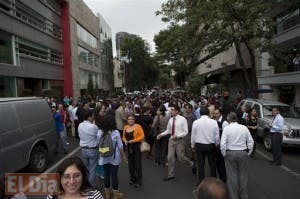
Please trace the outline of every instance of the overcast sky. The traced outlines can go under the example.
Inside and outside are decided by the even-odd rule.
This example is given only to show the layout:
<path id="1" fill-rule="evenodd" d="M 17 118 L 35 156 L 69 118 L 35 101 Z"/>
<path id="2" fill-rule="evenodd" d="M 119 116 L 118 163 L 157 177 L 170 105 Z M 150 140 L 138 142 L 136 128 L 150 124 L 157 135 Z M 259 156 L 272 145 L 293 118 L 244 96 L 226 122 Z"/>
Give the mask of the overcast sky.
<path id="1" fill-rule="evenodd" d="M 148 42 L 150 45 L 153 52 L 154 50 L 154 44 L 153 39 L 154 35 L 158 33 L 162 29 L 166 29 L 167 25 L 161 21 L 161 17 L 155 15 L 155 11 L 160 10 L 161 4 L 167 0 L 84 0 L 84 1 L 94 13 L 100 13 L 104 17 L 106 21 L 110 26 L 112 30 L 113 41 L 114 49 L 114 56 L 115 54 L 115 34 L 118 32 L 126 32 L 138 35 Z"/>

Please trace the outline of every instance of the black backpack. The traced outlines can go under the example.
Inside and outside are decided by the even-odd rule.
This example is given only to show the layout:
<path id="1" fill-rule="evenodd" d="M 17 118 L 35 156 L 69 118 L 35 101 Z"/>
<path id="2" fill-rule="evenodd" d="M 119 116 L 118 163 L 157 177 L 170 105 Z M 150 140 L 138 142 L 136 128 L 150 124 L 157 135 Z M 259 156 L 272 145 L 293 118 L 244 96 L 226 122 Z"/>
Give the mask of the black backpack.
<path id="1" fill-rule="evenodd" d="M 116 146 L 113 146 L 113 142 L 111 137 L 111 133 L 103 133 L 101 136 L 99 146 L 99 152 L 100 156 L 105 157 L 112 157 L 110 156 L 114 155 Z"/>

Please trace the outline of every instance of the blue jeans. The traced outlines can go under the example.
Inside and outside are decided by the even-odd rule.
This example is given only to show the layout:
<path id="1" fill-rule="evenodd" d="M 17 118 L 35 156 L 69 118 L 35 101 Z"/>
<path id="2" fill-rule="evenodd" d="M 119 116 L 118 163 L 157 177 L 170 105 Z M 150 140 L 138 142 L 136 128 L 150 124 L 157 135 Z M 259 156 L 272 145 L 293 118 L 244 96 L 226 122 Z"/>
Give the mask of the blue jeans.
<path id="1" fill-rule="evenodd" d="M 105 188 L 110 188 L 110 179 L 111 181 L 111 182 L 113 190 L 118 190 L 119 185 L 118 174 L 118 170 L 119 166 L 117 165 L 108 164 L 104 164 L 103 166 L 104 170 L 104 182 Z"/>
<path id="2" fill-rule="evenodd" d="M 56 147 L 57 153 L 60 147 L 60 141 L 62 146 L 62 147 L 64 151 L 65 152 L 66 152 L 68 147 L 67 146 L 67 139 L 66 132 L 64 131 L 62 131 L 58 133 L 57 134 Z"/>
<path id="3" fill-rule="evenodd" d="M 96 172 L 96 167 L 98 163 L 98 150 L 96 149 L 81 149 L 82 156 L 82 160 L 84 164 L 85 165 L 88 172 L 88 179 L 90 184 L 94 189 L 96 186 L 95 182 Z"/>

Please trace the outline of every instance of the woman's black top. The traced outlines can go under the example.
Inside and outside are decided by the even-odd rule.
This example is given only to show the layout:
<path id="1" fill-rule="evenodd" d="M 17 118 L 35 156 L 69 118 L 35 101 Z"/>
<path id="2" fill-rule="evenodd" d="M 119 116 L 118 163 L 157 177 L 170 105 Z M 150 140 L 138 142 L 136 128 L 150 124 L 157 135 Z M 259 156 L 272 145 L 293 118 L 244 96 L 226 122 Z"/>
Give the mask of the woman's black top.
<path id="1" fill-rule="evenodd" d="M 254 118 L 251 116 L 250 116 L 247 122 L 247 126 L 257 126 L 257 117 L 254 117 Z M 256 133 L 257 131 L 257 129 L 255 129 L 249 128 L 250 133 Z"/>
<path id="2" fill-rule="evenodd" d="M 134 150 L 137 150 L 139 145 L 138 144 L 140 143 L 130 143 L 132 144 L 128 144 L 127 147 L 128 154 L 133 154 Z M 129 131 L 131 132 L 125 132 L 125 137 L 127 141 L 133 140 L 134 138 L 133 131 Z"/>

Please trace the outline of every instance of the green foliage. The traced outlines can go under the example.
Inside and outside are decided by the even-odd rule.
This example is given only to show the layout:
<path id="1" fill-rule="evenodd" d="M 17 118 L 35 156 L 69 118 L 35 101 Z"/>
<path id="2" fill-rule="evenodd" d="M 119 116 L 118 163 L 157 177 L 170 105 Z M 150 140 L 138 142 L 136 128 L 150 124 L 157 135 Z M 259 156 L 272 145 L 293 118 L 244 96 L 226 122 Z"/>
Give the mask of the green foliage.
<path id="1" fill-rule="evenodd" d="M 154 40 L 156 44 L 156 48 L 157 56 L 160 64 L 169 63 L 169 74 L 172 67 L 176 71 L 175 80 L 179 86 L 184 87 L 187 76 L 189 71 L 187 62 L 188 58 L 188 52 L 190 51 L 188 48 L 188 41 L 186 41 L 187 37 L 183 34 L 185 34 L 184 26 L 178 25 L 174 25 L 165 30 L 160 31 L 159 34 L 155 35 Z"/>
<path id="2" fill-rule="evenodd" d="M 188 78 L 188 81 L 187 90 L 191 93 L 198 96 L 201 92 L 201 87 L 204 86 L 205 81 L 204 77 L 202 77 L 194 73 Z"/>
<path id="3" fill-rule="evenodd" d="M 155 81 L 157 80 L 159 72 L 158 72 L 156 60 L 150 55 L 149 50 L 149 45 L 143 39 L 138 36 L 134 35 L 129 35 L 131 36 L 126 37 L 124 41 L 121 46 L 122 56 L 126 56 L 128 60 L 127 65 L 128 69 L 126 75 L 128 79 L 128 87 L 129 91 L 138 90 L 145 88 L 149 88 L 155 85 Z"/>
<path id="4" fill-rule="evenodd" d="M 276 0 L 253 0 L 249 1 L 239 0 L 234 1 L 230 0 L 169 0 L 161 6 L 161 10 L 156 13 L 162 16 L 163 21 L 170 23 L 170 27 L 166 30 L 160 32 L 155 41 L 158 47 L 158 53 L 166 55 L 177 55 L 175 61 L 183 61 L 186 66 L 185 70 L 188 74 L 193 73 L 196 67 L 201 63 L 234 46 L 236 48 L 240 63 L 243 69 L 243 73 L 250 89 L 252 90 L 254 96 L 257 94 L 257 81 L 255 69 L 255 62 L 254 51 L 257 49 L 267 49 L 274 32 L 272 28 L 274 24 L 271 17 L 269 18 L 266 12 L 270 11 L 277 2 Z M 252 69 L 250 73 L 246 70 L 245 64 L 249 61 L 244 60 L 246 57 L 241 55 L 241 44 L 244 44 L 250 55 L 250 65 Z M 180 53 L 177 52 L 180 47 Z M 163 37 L 165 41 L 161 41 Z M 174 45 L 177 47 L 174 50 Z"/>
<path id="5" fill-rule="evenodd" d="M 162 62 L 166 61 L 168 62 L 172 62 L 179 61 L 183 53 L 182 52 L 185 45 L 185 42 L 181 39 L 184 38 L 184 31 L 182 26 L 176 25 L 174 26 L 173 26 L 168 29 L 160 31 L 159 34 L 155 35 L 154 40 L 156 44 L 156 49 L 157 55 L 160 61 Z"/>

